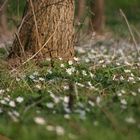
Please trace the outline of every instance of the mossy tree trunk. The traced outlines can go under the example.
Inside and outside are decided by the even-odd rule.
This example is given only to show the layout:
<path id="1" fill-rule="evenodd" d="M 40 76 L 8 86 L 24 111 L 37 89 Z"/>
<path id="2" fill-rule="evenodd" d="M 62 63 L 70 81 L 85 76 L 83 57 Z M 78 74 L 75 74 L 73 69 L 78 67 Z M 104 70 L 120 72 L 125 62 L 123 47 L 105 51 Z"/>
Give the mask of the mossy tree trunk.
<path id="1" fill-rule="evenodd" d="M 13 43 L 12 51 L 10 54 L 15 57 L 25 55 L 29 53 L 31 54 L 35 54 L 35 53 L 44 57 L 48 57 L 54 59 L 56 59 L 61 58 L 66 60 L 71 59 L 74 55 L 74 27 L 73 23 L 74 17 L 74 0 L 27 0 L 26 5 L 21 23 L 18 29 L 18 34 L 17 32 L 16 37 Z"/>

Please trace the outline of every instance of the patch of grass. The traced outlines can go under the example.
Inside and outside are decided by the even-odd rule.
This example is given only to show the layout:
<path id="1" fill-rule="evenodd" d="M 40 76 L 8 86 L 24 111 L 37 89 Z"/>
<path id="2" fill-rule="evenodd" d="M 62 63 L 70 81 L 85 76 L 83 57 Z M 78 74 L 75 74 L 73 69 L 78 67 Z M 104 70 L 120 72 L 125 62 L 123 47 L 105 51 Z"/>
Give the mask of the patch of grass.
<path id="1" fill-rule="evenodd" d="M 54 62 L 52 67 L 49 66 L 50 61 L 43 62 L 38 66 L 34 66 L 32 62 L 23 68 L 15 70 L 12 72 L 4 67 L 0 70 L 0 133 L 14 140 L 36 140 L 40 139 L 44 140 L 49 139 L 55 140 L 56 139 L 66 140 L 70 139 L 84 140 L 86 139 L 91 140 L 95 139 L 106 140 L 118 140 L 116 139 L 125 140 L 139 140 L 140 134 L 139 135 L 140 123 L 139 117 L 140 115 L 140 78 L 139 63 L 138 59 L 133 52 L 129 53 L 128 58 L 125 58 L 123 53 L 117 53 L 112 56 L 112 52 L 110 53 L 108 49 L 99 46 L 93 50 L 85 50 L 85 53 L 78 53 L 80 60 L 66 62 L 60 61 Z M 131 60 L 131 56 L 133 55 Z"/>

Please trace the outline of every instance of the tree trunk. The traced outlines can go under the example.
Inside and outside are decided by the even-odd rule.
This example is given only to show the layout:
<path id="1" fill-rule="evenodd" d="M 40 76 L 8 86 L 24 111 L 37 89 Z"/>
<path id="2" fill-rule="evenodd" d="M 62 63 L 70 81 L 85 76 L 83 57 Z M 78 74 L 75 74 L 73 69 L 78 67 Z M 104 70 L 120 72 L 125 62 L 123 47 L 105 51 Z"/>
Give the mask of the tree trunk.
<path id="1" fill-rule="evenodd" d="M 93 14 L 95 15 L 93 15 L 91 20 L 93 29 L 98 33 L 102 32 L 104 27 L 104 0 L 94 0 L 94 3 L 92 7 L 91 6 L 91 11 L 93 11 Z"/>
<path id="2" fill-rule="evenodd" d="M 66 60 L 71 59 L 74 55 L 74 27 L 73 23 L 74 17 L 74 0 L 29 0 L 26 2 L 26 6 L 24 11 L 23 18 L 19 27 L 18 32 L 15 39 L 13 43 L 12 52 L 11 51 L 12 56 L 22 56 L 28 54 L 26 53 L 35 54 L 39 54 L 49 58 L 56 59 L 61 58 Z"/>
<path id="3" fill-rule="evenodd" d="M 78 16 L 78 20 L 80 23 L 83 19 L 85 11 L 86 4 L 86 0 L 78 0 L 78 13 L 77 18 Z"/>
<path id="4" fill-rule="evenodd" d="M 6 14 L 5 16 L 6 12 L 6 2 L 3 1 L 5 0 L 1 0 L 0 3 L 0 36 L 3 35 L 5 35 L 7 32 L 7 23 Z"/>

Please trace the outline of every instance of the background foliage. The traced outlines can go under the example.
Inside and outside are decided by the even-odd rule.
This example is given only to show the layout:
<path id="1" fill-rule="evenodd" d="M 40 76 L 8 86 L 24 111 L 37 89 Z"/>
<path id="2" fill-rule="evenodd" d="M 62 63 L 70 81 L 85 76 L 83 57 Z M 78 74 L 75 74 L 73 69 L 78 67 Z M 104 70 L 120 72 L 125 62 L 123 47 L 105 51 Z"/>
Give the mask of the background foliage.
<path id="1" fill-rule="evenodd" d="M 130 23 L 131 23 L 138 29 L 140 29 L 139 23 L 140 19 L 140 1 L 138 0 L 105 0 L 105 8 L 106 26 L 108 30 L 108 28 L 115 32 L 120 33 L 118 34 L 124 36 L 128 34 L 128 32 L 124 30 L 126 27 L 124 20 L 121 18 L 120 14 L 119 9 L 122 9 L 125 13 Z M 8 16 L 10 26 L 11 24 L 18 25 L 20 21 L 25 4 L 25 0 L 10 0 L 8 6 Z M 87 3 L 86 10 L 84 17 L 86 17 L 90 16 L 90 12 L 88 6 L 92 3 L 90 2 L 94 2 L 94 0 L 87 0 L 86 3 Z M 76 2 L 76 14 L 77 12 L 77 1 L 79 0 L 75 0 Z"/>

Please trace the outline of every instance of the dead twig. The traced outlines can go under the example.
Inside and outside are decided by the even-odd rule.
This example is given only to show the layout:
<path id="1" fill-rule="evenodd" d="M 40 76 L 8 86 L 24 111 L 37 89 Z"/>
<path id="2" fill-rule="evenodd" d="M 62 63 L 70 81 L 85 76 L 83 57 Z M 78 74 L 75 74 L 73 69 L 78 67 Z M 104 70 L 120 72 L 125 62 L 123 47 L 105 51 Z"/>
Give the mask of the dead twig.
<path id="1" fill-rule="evenodd" d="M 35 13 L 35 11 L 32 0 L 29 0 L 30 2 L 31 7 L 33 15 L 33 17 L 35 25 L 36 33 L 37 39 L 37 43 L 39 47 L 40 49 L 41 47 L 41 45 L 39 37 L 39 33 L 38 29 L 37 20 Z M 36 47 L 35 49 L 37 49 Z"/>
<path id="2" fill-rule="evenodd" d="M 18 33 L 15 33 L 17 39 L 19 43 L 20 47 L 22 51 L 23 56 L 25 57 L 25 55 L 24 46 L 22 44 L 19 36 Z"/>
<path id="3" fill-rule="evenodd" d="M 131 36 L 133 41 L 138 54 L 139 54 L 139 52 L 137 42 L 135 38 L 129 23 L 127 18 L 125 14 L 122 10 L 123 9 L 120 9 L 120 13 L 121 15 L 124 19 L 126 23 Z"/>

